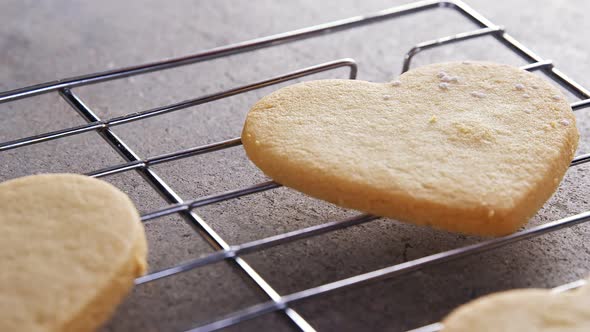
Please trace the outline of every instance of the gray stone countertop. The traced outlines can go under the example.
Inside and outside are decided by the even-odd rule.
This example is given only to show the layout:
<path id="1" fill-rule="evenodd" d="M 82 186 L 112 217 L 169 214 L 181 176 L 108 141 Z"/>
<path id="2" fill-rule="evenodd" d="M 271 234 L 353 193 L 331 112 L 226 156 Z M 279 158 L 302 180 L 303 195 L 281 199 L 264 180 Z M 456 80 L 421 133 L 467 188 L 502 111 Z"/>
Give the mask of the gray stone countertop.
<path id="1" fill-rule="evenodd" d="M 5 0 L 0 3 L 0 90 L 7 90 L 46 81 L 188 54 L 231 43 L 365 13 L 409 2 L 401 0 L 281 1 L 155 1 L 64 1 Z M 587 276 L 590 265 L 590 227 L 582 225 L 393 279 L 335 292 L 294 304 L 293 308 L 318 331 L 405 330 L 437 321 L 457 305 L 490 292 L 519 287 L 552 287 Z M 175 69 L 74 89 L 103 120 L 203 95 L 335 59 L 350 57 L 359 62 L 359 79 L 387 81 L 399 74 L 404 53 L 418 42 L 476 28 L 451 10 L 437 9 L 342 32 Z M 279 294 L 285 294 L 476 242 L 481 238 L 462 236 L 384 219 L 243 256 Z M 181 331 L 268 299 L 237 269 L 224 262 L 137 287 L 103 331 Z M 589 1 L 497 1 L 469 0 L 469 4 L 546 59 L 552 59 L 559 68 L 585 86 L 590 87 L 590 46 L 586 36 L 590 23 L 584 16 L 590 9 Z M 237 244 L 347 217 L 355 213 L 313 199 L 289 189 L 281 188 L 195 210 L 229 244 Z M 239 136 L 248 107 L 262 96 L 278 88 L 272 87 L 113 128 L 116 133 L 143 158 Z M 0 153 L 0 181 L 41 172 L 88 172 L 124 161 L 95 132 L 91 132 Z M 151 167 L 186 200 L 258 183 L 267 179 L 247 160 L 242 148 L 238 147 Z M 0 105 L 0 142 L 85 123 L 54 93 Z M 211 253 L 213 249 L 177 215 L 150 221 L 146 226 L 150 249 L 149 262 L 153 271 Z M 570 169 L 558 192 L 530 222 L 529 227 L 590 209 L 586 164 Z M 450 60 L 478 59 L 520 65 L 524 62 L 490 37 L 423 52 L 416 57 L 414 65 Z M 104 178 L 128 193 L 144 213 L 167 205 L 138 173 L 131 171 Z M 239 331 L 287 331 L 295 329 L 282 314 L 274 312 L 228 329 Z M 590 121 L 586 110 L 576 112 L 581 138 L 579 153 L 589 152 Z M 343 69 L 316 75 L 311 78 L 345 78 L 347 72 Z"/>

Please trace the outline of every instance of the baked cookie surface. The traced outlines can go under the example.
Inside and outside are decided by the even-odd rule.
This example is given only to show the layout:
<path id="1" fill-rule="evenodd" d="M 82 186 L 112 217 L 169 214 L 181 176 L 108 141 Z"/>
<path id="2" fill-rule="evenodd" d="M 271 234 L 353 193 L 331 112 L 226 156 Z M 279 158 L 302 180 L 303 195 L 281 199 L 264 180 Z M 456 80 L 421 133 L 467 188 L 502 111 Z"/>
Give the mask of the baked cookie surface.
<path id="1" fill-rule="evenodd" d="M 443 320 L 444 327 L 442 332 L 519 332 L 523 331 L 538 332 L 577 332 L 590 331 L 590 288 L 586 285 L 579 289 L 560 293 L 554 293 L 548 290 L 538 289 L 523 289 L 507 291 L 488 295 L 459 307 Z"/>
<path id="2" fill-rule="evenodd" d="M 382 83 L 348 80 L 326 80 L 305 82 L 283 88 L 263 98 L 254 105 L 247 116 L 242 135 L 242 142 L 249 158 L 265 173 L 276 181 L 314 197 L 342 206 L 414 223 L 457 232 L 484 235 L 500 235 L 513 232 L 531 218 L 556 189 L 574 155 L 579 137 L 573 113 L 563 94 L 541 77 L 511 66 L 479 62 L 457 62 L 436 64 L 417 68 L 400 76 L 398 82 Z"/>
<path id="3" fill-rule="evenodd" d="M 0 262 L 0 331 L 93 331 L 107 319 L 121 300 L 130 290 L 136 277 L 145 273 L 147 249 L 144 231 L 138 213 L 133 204 L 126 195 L 108 183 L 80 175 L 64 174 L 30 176 L 8 181 L 0 184 Z"/>

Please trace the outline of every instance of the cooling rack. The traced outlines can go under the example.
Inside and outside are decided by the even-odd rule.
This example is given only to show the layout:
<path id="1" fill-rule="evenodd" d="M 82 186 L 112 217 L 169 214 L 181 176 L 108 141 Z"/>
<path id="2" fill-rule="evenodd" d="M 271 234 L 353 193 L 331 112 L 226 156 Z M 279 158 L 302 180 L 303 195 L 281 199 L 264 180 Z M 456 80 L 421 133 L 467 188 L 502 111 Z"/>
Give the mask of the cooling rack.
<path id="1" fill-rule="evenodd" d="M 169 105 L 108 119 L 100 119 L 72 89 L 78 87 L 173 68 L 260 49 L 370 24 L 441 7 L 455 11 L 479 27 L 478 29 L 421 43 L 405 54 L 402 73 L 410 69 L 412 58 L 419 52 L 466 40 L 487 36 L 491 36 L 527 62 L 523 69 L 531 71 L 540 71 L 580 99 L 571 105 L 574 111 L 590 106 L 590 92 L 560 71 L 549 61 L 537 55 L 509 35 L 504 28 L 495 25 L 460 0 L 444 1 L 427 0 L 387 9 L 367 15 L 358 16 L 216 48 L 193 55 L 54 81 L 0 93 L 0 104 L 41 94 L 57 92 L 88 123 L 81 125 L 0 143 L 0 152 L 87 132 L 97 132 L 127 162 L 87 173 L 94 177 L 102 177 L 135 170 L 169 203 L 167 207 L 141 215 L 144 223 L 173 213 L 181 215 L 214 249 L 213 253 L 160 270 L 152 272 L 135 280 L 136 285 L 148 283 L 221 261 L 228 261 L 237 267 L 265 293 L 269 300 L 222 317 L 213 317 L 209 323 L 195 327 L 189 331 L 212 331 L 233 325 L 272 312 L 281 312 L 301 331 L 316 331 L 298 312 L 290 307 L 293 303 L 330 292 L 343 291 L 352 286 L 389 278 L 395 278 L 427 267 L 487 251 L 589 221 L 590 211 L 553 221 L 509 235 L 438 253 L 289 294 L 278 294 L 241 256 L 268 248 L 373 221 L 377 216 L 362 214 L 346 219 L 333 221 L 253 241 L 231 246 L 202 219 L 193 209 L 281 187 L 277 183 L 270 181 L 185 202 L 151 167 L 156 165 L 234 147 L 241 145 L 240 137 L 219 142 L 147 158 L 142 158 L 111 130 L 115 126 L 142 120 L 318 73 L 348 67 L 350 79 L 356 79 L 358 68 L 354 59 L 346 58 L 320 64 L 262 80 L 246 85 Z M 553 289 L 559 293 L 585 284 L 582 279 Z M 439 331 L 443 328 L 439 322 L 413 330 L 417 332 Z M 574 157 L 571 167 L 590 161 L 590 153 Z"/>

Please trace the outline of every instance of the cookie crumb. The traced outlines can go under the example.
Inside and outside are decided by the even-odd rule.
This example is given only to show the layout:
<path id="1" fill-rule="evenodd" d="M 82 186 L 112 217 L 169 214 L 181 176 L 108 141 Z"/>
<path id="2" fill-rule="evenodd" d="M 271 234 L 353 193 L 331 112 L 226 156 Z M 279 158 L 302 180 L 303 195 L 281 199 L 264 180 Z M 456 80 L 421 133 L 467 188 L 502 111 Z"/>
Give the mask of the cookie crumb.
<path id="1" fill-rule="evenodd" d="M 391 82 L 391 85 L 394 86 L 400 86 L 401 84 L 402 83 L 398 80 L 395 80 Z"/>
<path id="2" fill-rule="evenodd" d="M 570 124 L 569 120 L 565 119 L 563 119 L 558 122 L 563 126 L 569 126 Z"/>
<path id="3" fill-rule="evenodd" d="M 391 95 L 386 95 L 388 94 L 384 95 L 383 96 L 383 100 L 390 100 L 391 99 Z"/>
<path id="4" fill-rule="evenodd" d="M 492 210 L 489 210 L 488 213 L 488 218 L 492 218 L 495 214 L 495 212 L 492 208 Z"/>
<path id="5" fill-rule="evenodd" d="M 553 122 L 550 122 L 550 126 L 553 128 L 556 128 L 557 125 L 555 121 L 551 121 Z"/>
<path id="6" fill-rule="evenodd" d="M 448 90 L 449 86 L 449 84 L 444 82 L 439 84 L 439 88 L 443 90 Z"/>
<path id="7" fill-rule="evenodd" d="M 436 123 L 437 121 L 437 117 L 434 115 L 430 118 L 429 123 Z"/>
<path id="8" fill-rule="evenodd" d="M 515 85 L 515 89 L 518 90 L 524 90 L 525 88 L 525 86 L 523 84 L 519 83 Z"/>
<path id="9" fill-rule="evenodd" d="M 530 98 L 530 95 L 525 93 L 525 94 L 522 95 L 523 98 Z"/>
<path id="10" fill-rule="evenodd" d="M 486 96 L 485 93 L 476 91 L 470 93 L 471 95 L 472 96 L 478 98 L 482 98 Z"/>
<path id="11" fill-rule="evenodd" d="M 552 99 L 557 101 L 560 100 L 561 100 L 561 96 L 557 95 L 553 95 L 552 98 Z"/>
<path id="12" fill-rule="evenodd" d="M 464 126 L 463 124 L 459 124 L 459 126 L 458 131 L 463 134 L 470 134 L 472 131 Z"/>

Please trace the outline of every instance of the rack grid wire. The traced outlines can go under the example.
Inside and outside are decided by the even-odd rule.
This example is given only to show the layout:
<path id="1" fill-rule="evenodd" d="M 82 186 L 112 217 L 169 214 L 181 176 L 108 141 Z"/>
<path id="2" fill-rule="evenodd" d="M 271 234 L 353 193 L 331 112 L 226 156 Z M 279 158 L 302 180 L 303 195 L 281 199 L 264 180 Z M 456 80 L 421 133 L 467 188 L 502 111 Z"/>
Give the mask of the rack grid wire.
<path id="1" fill-rule="evenodd" d="M 282 312 L 300 331 L 316 331 L 304 318 L 289 306 L 293 303 L 352 286 L 389 278 L 395 278 L 424 268 L 480 253 L 586 222 L 590 220 L 590 211 L 585 212 L 526 229 L 513 234 L 434 254 L 285 295 L 278 294 L 241 256 L 284 244 L 376 220 L 377 216 L 362 214 L 346 219 L 333 221 L 285 233 L 231 246 L 192 209 L 278 188 L 280 184 L 269 181 L 188 201 L 184 200 L 150 167 L 156 165 L 242 145 L 240 139 L 236 138 L 147 158 L 142 158 L 110 129 L 115 126 L 157 116 L 318 73 L 348 67 L 350 80 L 356 78 L 358 69 L 355 60 L 347 58 L 324 63 L 224 91 L 106 120 L 100 118 L 73 92 L 73 88 L 187 65 L 336 32 L 437 8 L 447 8 L 455 11 L 480 28 L 418 44 L 405 54 L 402 73 L 410 68 L 412 58 L 422 51 L 470 39 L 491 36 L 527 62 L 523 69 L 531 71 L 541 71 L 580 100 L 571 104 L 573 111 L 590 106 L 590 92 L 553 66 L 552 62 L 537 55 L 506 33 L 505 29 L 494 24 L 460 0 L 441 1 L 426 0 L 387 9 L 374 13 L 331 22 L 216 48 L 188 56 L 53 81 L 0 93 L 0 104 L 55 91 L 88 123 L 81 125 L 0 143 L 0 152 L 92 131 L 97 132 L 126 162 L 87 173 L 90 177 L 102 177 L 135 170 L 171 205 L 145 214 L 140 218 L 145 222 L 172 214 L 179 214 L 216 250 L 211 254 L 150 273 L 135 280 L 137 286 L 221 261 L 229 261 L 253 281 L 268 296 L 269 301 L 240 310 L 189 330 L 194 332 L 218 330 L 274 311 Z M 586 281 L 579 280 L 554 288 L 557 293 L 582 286 Z M 418 332 L 439 331 L 444 327 L 438 322 L 411 331 Z M 570 166 L 576 166 L 590 161 L 590 154 L 575 156 Z"/>

